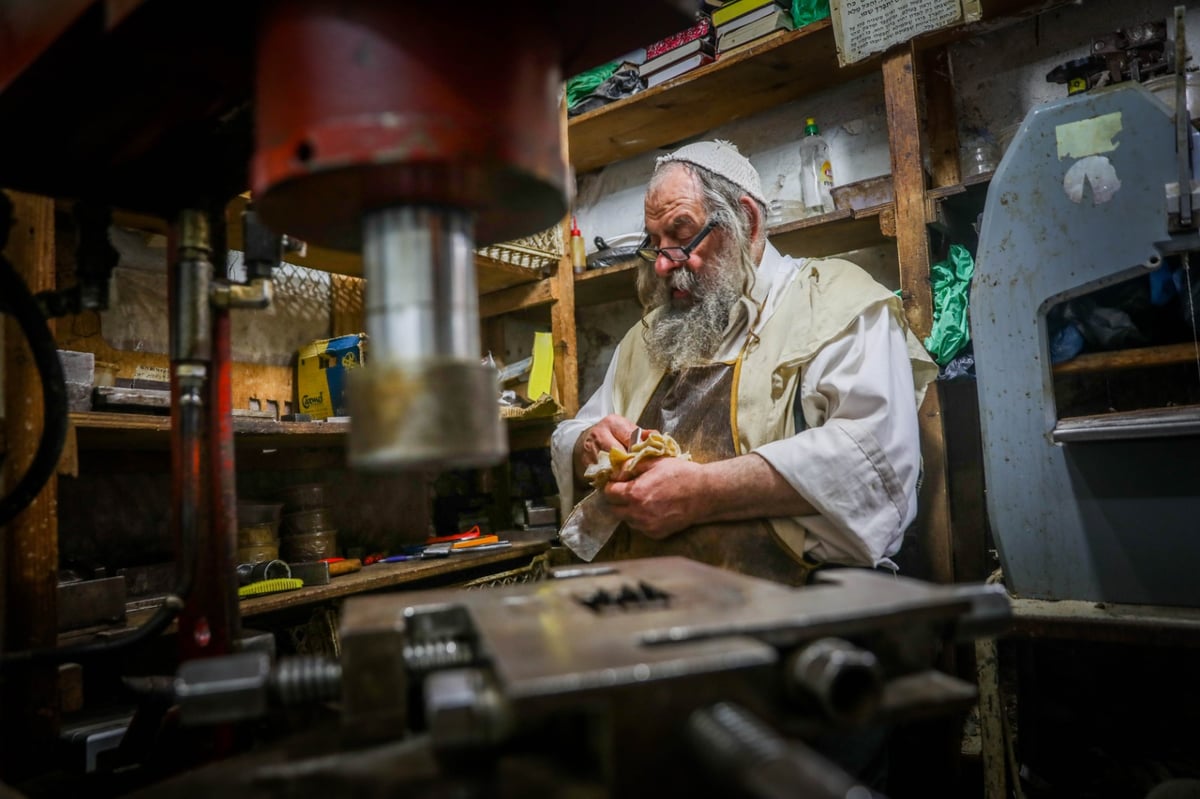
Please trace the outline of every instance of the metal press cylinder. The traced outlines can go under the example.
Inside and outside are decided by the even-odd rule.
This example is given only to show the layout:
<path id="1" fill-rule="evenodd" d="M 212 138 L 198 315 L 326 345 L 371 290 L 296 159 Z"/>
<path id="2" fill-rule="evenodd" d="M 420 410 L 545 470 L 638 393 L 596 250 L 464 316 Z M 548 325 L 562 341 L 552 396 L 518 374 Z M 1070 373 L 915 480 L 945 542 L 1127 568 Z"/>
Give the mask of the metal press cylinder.
<path id="1" fill-rule="evenodd" d="M 473 254 L 472 217 L 466 210 L 405 205 L 373 212 L 364 219 L 364 272 L 367 282 L 366 313 L 372 360 L 387 362 L 441 358 L 479 361 L 480 350 L 477 294 Z"/>
<path id="2" fill-rule="evenodd" d="M 497 370 L 481 363 L 471 214 L 463 209 L 405 204 L 368 213 L 363 224 L 363 257 L 367 288 L 366 322 L 369 339 L 366 367 L 349 374 L 347 399 L 352 417 L 349 456 L 352 466 L 371 469 L 488 466 L 507 455 L 506 437 L 499 417 Z"/>

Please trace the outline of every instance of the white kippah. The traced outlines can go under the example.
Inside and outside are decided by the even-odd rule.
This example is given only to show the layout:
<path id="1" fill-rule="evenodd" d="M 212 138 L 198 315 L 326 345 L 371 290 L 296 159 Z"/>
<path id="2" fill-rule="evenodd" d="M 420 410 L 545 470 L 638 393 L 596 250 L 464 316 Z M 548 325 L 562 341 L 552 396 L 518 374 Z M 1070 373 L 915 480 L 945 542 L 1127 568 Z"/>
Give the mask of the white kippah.
<path id="1" fill-rule="evenodd" d="M 713 140 L 688 144 L 672 153 L 658 158 L 656 162 L 656 171 L 665 164 L 672 162 L 686 162 L 705 169 L 732 182 L 764 206 L 767 204 L 762 189 L 760 176 L 750 162 L 740 154 L 736 146 L 730 142 L 722 140 Z"/>

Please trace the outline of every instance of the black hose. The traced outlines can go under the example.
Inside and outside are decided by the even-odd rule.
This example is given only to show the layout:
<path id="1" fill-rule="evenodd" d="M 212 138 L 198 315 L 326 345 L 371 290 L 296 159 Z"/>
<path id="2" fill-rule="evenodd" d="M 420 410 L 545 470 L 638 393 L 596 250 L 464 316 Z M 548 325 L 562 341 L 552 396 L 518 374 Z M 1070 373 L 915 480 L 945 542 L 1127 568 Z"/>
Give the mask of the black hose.
<path id="1" fill-rule="evenodd" d="M 68 403 L 63 368 L 57 352 L 57 344 L 33 296 L 10 262 L 0 254 L 0 311 L 14 317 L 27 341 L 42 385 L 43 411 L 43 430 L 39 445 L 27 470 L 15 487 L 0 500 L 0 526 L 5 525 L 33 501 L 56 470 L 67 435 L 68 425 Z"/>

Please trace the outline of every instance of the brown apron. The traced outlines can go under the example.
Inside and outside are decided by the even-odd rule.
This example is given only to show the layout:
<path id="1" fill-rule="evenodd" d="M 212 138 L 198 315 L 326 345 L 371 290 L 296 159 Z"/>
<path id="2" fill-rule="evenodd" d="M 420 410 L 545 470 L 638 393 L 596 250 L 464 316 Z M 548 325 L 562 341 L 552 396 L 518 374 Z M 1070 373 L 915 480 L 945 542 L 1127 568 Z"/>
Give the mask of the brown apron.
<path id="1" fill-rule="evenodd" d="M 790 585 L 803 585 L 812 566 L 799 560 L 779 542 L 764 519 L 705 524 L 686 529 L 663 540 L 655 540 L 633 531 L 623 522 L 596 557 L 596 561 L 668 556 L 681 556 L 719 567 Z M 732 420 L 734 364 L 716 363 L 664 375 L 637 421 L 638 426 L 670 433 L 695 462 L 707 463 L 736 456 Z"/>

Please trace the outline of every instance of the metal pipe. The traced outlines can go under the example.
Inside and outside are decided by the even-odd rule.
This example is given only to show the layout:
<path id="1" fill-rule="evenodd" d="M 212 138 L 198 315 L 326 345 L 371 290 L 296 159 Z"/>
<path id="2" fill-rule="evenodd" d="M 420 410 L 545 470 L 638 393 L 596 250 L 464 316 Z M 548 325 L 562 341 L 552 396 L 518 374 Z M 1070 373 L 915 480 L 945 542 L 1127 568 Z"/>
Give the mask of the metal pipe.
<path id="1" fill-rule="evenodd" d="M 496 369 L 481 362 L 471 213 L 461 209 L 406 204 L 369 213 L 363 222 L 364 272 L 368 286 L 366 316 L 369 348 L 365 369 L 354 370 L 348 377 L 347 397 L 352 419 L 349 447 L 349 461 L 355 468 L 438 468 L 484 466 L 496 463 L 507 454 L 507 444 L 498 409 L 498 382 Z"/>
<path id="2" fill-rule="evenodd" d="M 827 718 L 838 724 L 853 725 L 869 720 L 877 710 L 881 701 L 883 689 L 882 671 L 874 654 L 838 638 L 825 638 L 813 642 L 791 656 L 788 661 L 789 685 L 804 699 L 815 701 Z"/>
<path id="3" fill-rule="evenodd" d="M 237 525 L 236 463 L 232 419 L 232 384 L 231 317 L 229 308 L 214 308 L 212 312 L 212 378 L 210 382 L 211 402 L 208 422 L 209 470 L 211 531 L 206 544 L 208 548 L 207 559 L 212 578 L 207 589 L 210 614 L 209 623 L 211 637 L 208 654 L 224 654 L 233 651 L 234 642 L 242 636 L 235 574 Z"/>

